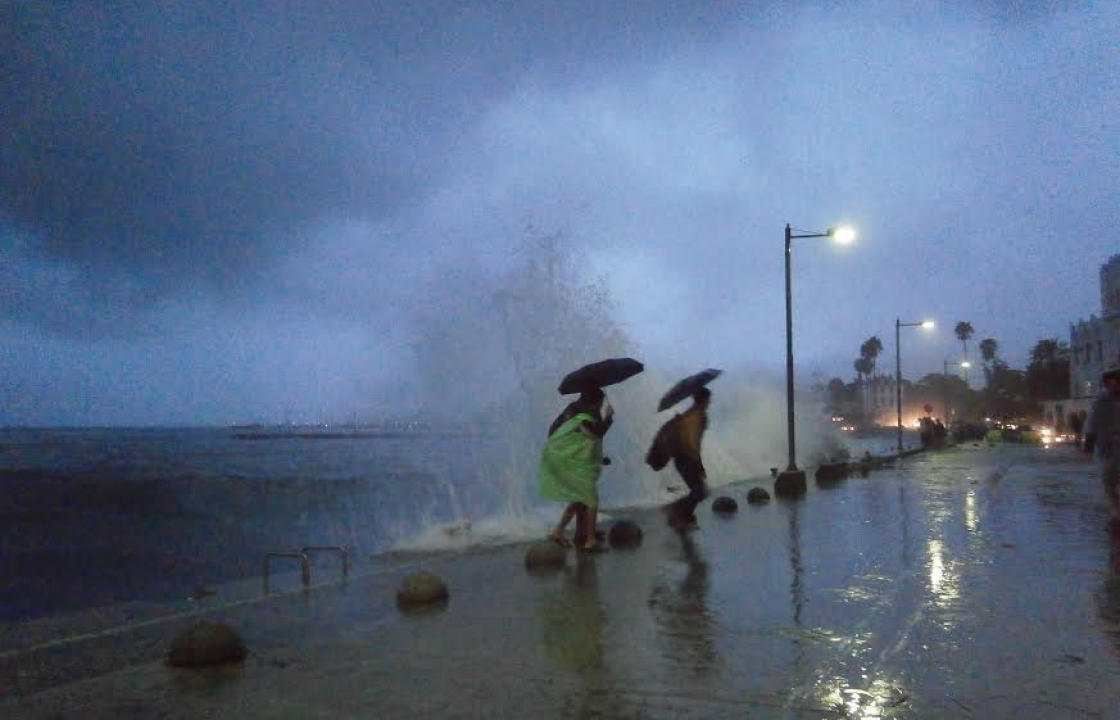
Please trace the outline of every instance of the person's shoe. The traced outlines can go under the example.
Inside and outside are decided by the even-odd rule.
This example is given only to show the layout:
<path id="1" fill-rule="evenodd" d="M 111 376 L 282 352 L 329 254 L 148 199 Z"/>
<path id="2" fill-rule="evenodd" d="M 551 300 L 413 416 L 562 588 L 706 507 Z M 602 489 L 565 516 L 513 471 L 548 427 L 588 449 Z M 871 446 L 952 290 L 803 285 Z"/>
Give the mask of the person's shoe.
<path id="1" fill-rule="evenodd" d="M 572 544 L 564 534 L 554 530 L 548 537 L 548 539 L 563 548 L 568 548 L 572 546 Z"/>

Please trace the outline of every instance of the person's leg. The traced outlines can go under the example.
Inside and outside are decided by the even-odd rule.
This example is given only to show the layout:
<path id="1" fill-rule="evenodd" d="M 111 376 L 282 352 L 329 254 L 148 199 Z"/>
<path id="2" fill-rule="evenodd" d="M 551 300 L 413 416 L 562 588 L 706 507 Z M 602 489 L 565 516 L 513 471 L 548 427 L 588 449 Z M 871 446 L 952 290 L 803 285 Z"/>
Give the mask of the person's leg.
<path id="1" fill-rule="evenodd" d="M 1120 461 L 1106 460 L 1101 466 L 1101 477 L 1109 507 L 1112 525 L 1120 524 Z"/>
<path id="2" fill-rule="evenodd" d="M 550 533 L 549 538 L 561 545 L 567 547 L 571 545 L 565 534 L 566 528 L 571 519 L 578 514 L 583 515 L 579 512 L 583 507 L 581 503 L 572 502 L 567 505 L 556 528 Z M 578 533 L 578 524 L 577 526 L 577 535 Z"/>
<path id="3" fill-rule="evenodd" d="M 580 546 L 586 552 L 602 552 L 606 549 L 598 539 L 596 530 L 597 516 L 597 505 L 585 505 L 584 518 L 585 516 L 585 535 Z"/>
<path id="4" fill-rule="evenodd" d="M 597 514 L 597 505 L 584 505 L 584 534 L 583 538 L 585 547 L 594 545 L 596 541 L 595 533 Z"/>
<path id="5" fill-rule="evenodd" d="M 689 490 L 688 495 L 682 499 L 681 511 L 686 519 L 690 521 L 695 521 L 695 508 L 708 494 L 706 486 L 704 469 L 701 464 L 692 460 L 682 463 L 681 471 Z"/>
<path id="6" fill-rule="evenodd" d="M 577 546 L 582 546 L 587 535 L 586 522 L 586 510 L 587 506 L 583 503 L 576 503 L 577 509 L 575 514 L 576 524 L 573 541 Z"/>
<path id="7" fill-rule="evenodd" d="M 686 458 L 674 458 L 674 465 L 689 490 L 688 494 L 669 505 L 668 516 L 668 521 L 671 526 L 677 529 L 685 528 L 695 521 L 694 514 L 696 506 L 707 496 L 703 467 L 699 462 Z"/>

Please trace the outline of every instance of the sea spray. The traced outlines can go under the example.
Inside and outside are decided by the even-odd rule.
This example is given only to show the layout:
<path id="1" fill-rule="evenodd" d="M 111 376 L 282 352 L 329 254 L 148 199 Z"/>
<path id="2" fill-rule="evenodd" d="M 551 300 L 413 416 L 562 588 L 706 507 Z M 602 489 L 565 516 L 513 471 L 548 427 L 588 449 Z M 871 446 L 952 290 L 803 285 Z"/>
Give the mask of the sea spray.
<path id="1" fill-rule="evenodd" d="M 423 306 L 413 310 L 415 366 L 420 377 L 425 414 L 490 439 L 480 444 L 453 481 L 458 502 L 444 503 L 444 513 L 428 507 L 424 524 L 414 529 L 425 545 L 472 543 L 485 526 L 501 536 L 503 527 L 514 533 L 537 534 L 560 509 L 540 500 L 535 483 L 540 453 L 551 421 L 572 397 L 557 394 L 559 380 L 573 369 L 604 358 L 642 354 L 614 318 L 614 303 L 604 278 L 592 275 L 587 258 L 566 243 L 563 233 L 529 236 L 516 250 L 506 272 L 460 267 L 441 275 Z M 732 367 L 713 387 L 716 394 L 704 454 L 713 486 L 767 473 L 770 467 L 786 465 L 785 410 L 782 378 L 775 373 Z M 668 489 L 682 485 L 672 468 L 657 474 L 644 464 L 645 451 L 657 429 L 673 412 L 655 413 L 658 397 L 680 377 L 698 368 L 648 368 L 643 374 L 605 390 L 617 413 L 603 448 L 612 461 L 600 478 L 600 498 L 603 506 L 655 504 L 673 497 Z M 804 466 L 836 445 L 814 397 L 802 395 L 799 407 L 799 460 Z M 442 532 L 448 528 L 465 528 L 469 522 L 470 532 Z M 683 342 L 688 338 L 664 338 L 664 342 Z"/>

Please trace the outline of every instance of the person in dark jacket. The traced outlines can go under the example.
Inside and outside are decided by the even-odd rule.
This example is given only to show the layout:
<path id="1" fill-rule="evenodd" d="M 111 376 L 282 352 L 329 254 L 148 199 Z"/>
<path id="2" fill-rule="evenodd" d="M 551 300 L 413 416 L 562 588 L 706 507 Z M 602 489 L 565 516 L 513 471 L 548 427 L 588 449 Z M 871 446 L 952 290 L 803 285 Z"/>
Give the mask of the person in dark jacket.
<path id="1" fill-rule="evenodd" d="M 1120 368 L 1103 373 L 1101 381 L 1104 390 L 1100 396 L 1094 401 L 1085 431 L 1085 441 L 1084 448 L 1087 453 L 1095 452 L 1100 464 L 1100 474 L 1111 513 L 1110 526 L 1114 531 L 1120 531 Z"/>
<path id="2" fill-rule="evenodd" d="M 708 409 L 712 392 L 704 387 L 692 394 L 693 404 L 686 412 L 676 416 L 665 424 L 656 437 L 650 455 L 672 458 L 674 466 L 689 489 L 688 494 L 670 504 L 666 509 L 669 525 L 677 530 L 694 529 L 696 525 L 695 508 L 708 494 L 705 469 L 701 457 L 702 437 L 708 426 Z"/>

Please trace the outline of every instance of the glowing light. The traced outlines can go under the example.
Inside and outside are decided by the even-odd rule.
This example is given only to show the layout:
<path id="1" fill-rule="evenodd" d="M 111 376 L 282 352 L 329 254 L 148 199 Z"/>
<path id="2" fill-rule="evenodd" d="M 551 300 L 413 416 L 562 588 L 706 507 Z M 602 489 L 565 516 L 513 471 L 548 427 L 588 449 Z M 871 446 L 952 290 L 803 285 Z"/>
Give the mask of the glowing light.
<path id="1" fill-rule="evenodd" d="M 972 489 L 968 489 L 965 500 L 965 523 L 966 527 L 969 532 L 976 532 L 978 525 L 977 519 L 975 491 Z"/>
<path id="2" fill-rule="evenodd" d="M 965 360 L 960 363 L 960 367 L 965 368 L 967 368 L 966 369 L 971 367 L 971 363 L 969 361 Z"/>
<path id="3" fill-rule="evenodd" d="M 933 320 L 926 320 L 921 323 L 921 327 L 926 330 L 933 329 L 936 325 Z"/>
<path id="4" fill-rule="evenodd" d="M 842 226 L 828 230 L 829 234 L 838 245 L 849 245 L 853 243 L 857 235 L 855 229 L 849 226 Z"/>
<path id="5" fill-rule="evenodd" d="M 942 543 L 938 540 L 930 540 L 928 544 L 929 556 L 930 554 L 929 579 L 932 592 L 936 595 L 940 593 L 942 585 L 944 581 L 944 568 L 942 556 Z"/>
<path id="6" fill-rule="evenodd" d="M 946 562 L 944 558 L 945 551 L 941 540 L 930 539 L 927 545 L 927 549 L 929 557 L 929 581 L 930 589 L 939 604 L 950 604 L 959 597 L 959 579 L 953 571 L 951 562 Z"/>

